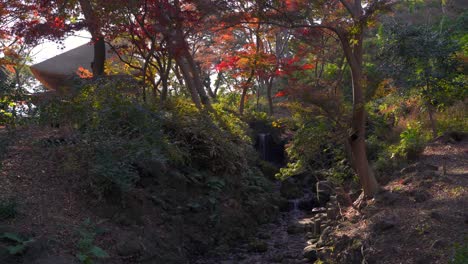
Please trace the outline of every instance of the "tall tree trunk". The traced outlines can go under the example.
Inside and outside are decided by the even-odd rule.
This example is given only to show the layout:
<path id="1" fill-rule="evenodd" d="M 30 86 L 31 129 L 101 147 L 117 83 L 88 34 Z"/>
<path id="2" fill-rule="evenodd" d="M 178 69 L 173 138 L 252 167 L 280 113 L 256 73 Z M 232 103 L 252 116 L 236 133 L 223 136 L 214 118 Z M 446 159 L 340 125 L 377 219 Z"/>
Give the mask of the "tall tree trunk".
<path id="1" fill-rule="evenodd" d="M 186 59 L 186 58 L 179 56 L 174 56 L 175 60 L 181 71 L 185 84 L 186 85 L 188 89 L 193 102 L 194 102 L 197 107 L 197 108 L 201 109 L 202 107 L 202 103 L 200 97 L 198 93 L 197 85 L 196 81 L 194 77 L 194 72 L 192 68 L 190 67 L 189 63 Z"/>
<path id="2" fill-rule="evenodd" d="M 161 102 L 165 102 L 167 98 L 168 94 L 168 80 L 167 76 L 164 76 L 164 79 L 161 75 L 162 84 L 161 99 L 160 97 Z"/>
<path id="3" fill-rule="evenodd" d="M 348 36 L 347 36 L 341 32 L 339 35 L 343 50 L 351 69 L 352 77 L 353 103 L 353 110 L 351 124 L 351 134 L 348 139 L 351 149 L 353 165 L 362 185 L 365 197 L 373 197 L 379 189 L 379 187 L 374 175 L 372 169 L 369 165 L 367 157 L 365 141 L 365 129 L 366 119 L 365 102 L 363 88 L 363 71 L 362 67 L 363 53 L 363 46 L 364 26 L 361 22 L 359 32 L 354 37 L 357 41 L 353 47 L 351 47 Z"/>
<path id="4" fill-rule="evenodd" d="M 91 2 L 88 0 L 79 0 L 80 5 L 89 31 L 91 35 L 94 46 L 94 57 L 91 66 L 93 72 L 93 76 L 100 76 L 104 74 L 104 70 L 106 55 L 105 43 L 103 35 L 101 33 L 100 28 L 99 21 L 93 9 Z"/>
<path id="5" fill-rule="evenodd" d="M 201 109 L 203 104 L 208 110 L 213 110 L 209 99 L 203 86 L 198 69 L 194 60 L 188 49 L 188 45 L 183 37 L 182 32 L 178 32 L 172 39 L 168 39 L 173 41 L 174 46 L 170 48 L 171 55 L 175 60 L 181 71 L 182 76 L 189 91 L 193 101 L 197 107 L 197 108 Z"/>
<path id="6" fill-rule="evenodd" d="M 255 69 L 253 68 L 250 73 L 249 76 L 248 80 L 242 85 L 242 92 L 240 100 L 239 109 L 239 114 L 242 115 L 243 115 L 244 111 L 246 98 L 248 89 L 254 78 L 255 73 Z"/>
<path id="7" fill-rule="evenodd" d="M 273 78 L 270 78 L 270 79 L 266 81 L 267 87 L 267 97 L 269 109 L 269 114 L 271 117 L 274 113 L 274 109 L 272 96 L 272 92 Z"/>
<path id="8" fill-rule="evenodd" d="M 104 75 L 105 64 L 106 56 L 106 51 L 104 37 L 101 35 L 98 36 L 93 38 L 95 42 L 94 45 L 94 55 L 92 67 L 93 72 L 93 76 L 100 76 Z"/>
<path id="9" fill-rule="evenodd" d="M 213 109 L 210 101 L 203 86 L 199 70 L 194 60 L 184 34 L 182 23 L 184 19 L 182 18 L 181 9 L 181 5 L 179 0 L 173 0 L 173 6 L 176 12 L 171 16 L 169 16 L 167 10 L 164 10 L 163 6 L 159 6 L 161 14 L 158 18 L 161 25 L 174 25 L 167 28 L 163 29 L 162 33 L 166 38 L 169 52 L 171 56 L 175 61 L 179 67 L 192 99 L 198 109 L 202 109 L 204 105 L 208 110 L 212 111 Z"/>
<path id="10" fill-rule="evenodd" d="M 246 98 L 248 87 L 249 86 L 246 86 L 242 87 L 242 92 L 240 100 L 239 109 L 239 114 L 242 115 L 243 115 L 244 111 Z"/>
<path id="11" fill-rule="evenodd" d="M 426 102 L 428 114 L 430 122 L 432 132 L 434 140 L 437 136 L 438 132 L 437 133 L 437 128 L 436 121 L 434 115 L 434 110 L 432 105 L 428 102 L 427 104 Z"/>

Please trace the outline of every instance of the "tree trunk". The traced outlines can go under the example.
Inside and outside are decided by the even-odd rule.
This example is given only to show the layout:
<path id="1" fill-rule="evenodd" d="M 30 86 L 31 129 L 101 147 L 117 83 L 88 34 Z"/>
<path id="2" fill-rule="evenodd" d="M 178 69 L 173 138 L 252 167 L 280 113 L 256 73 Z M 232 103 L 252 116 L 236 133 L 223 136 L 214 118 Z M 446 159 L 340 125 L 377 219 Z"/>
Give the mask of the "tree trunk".
<path id="1" fill-rule="evenodd" d="M 239 109 L 239 114 L 242 115 L 243 115 L 245 106 L 245 101 L 247 93 L 248 87 L 249 86 L 245 86 L 242 88 L 242 92 L 240 100 Z"/>
<path id="2" fill-rule="evenodd" d="M 202 105 L 201 100 L 199 96 L 196 82 L 194 78 L 193 79 L 194 74 L 193 69 L 191 69 L 189 64 L 185 58 L 180 56 L 174 56 L 176 62 L 179 67 L 180 71 L 181 69 L 182 76 L 191 96 L 192 100 L 199 109 L 201 109 Z"/>
<path id="3" fill-rule="evenodd" d="M 94 56 L 92 66 L 93 76 L 100 76 L 104 75 L 105 64 L 106 56 L 105 42 L 103 37 L 101 34 L 100 36 L 93 38 L 95 42 L 94 45 Z"/>
<path id="4" fill-rule="evenodd" d="M 434 139 L 437 137 L 438 131 L 437 133 L 437 128 L 436 121 L 434 115 L 433 106 L 429 103 L 427 103 L 427 109 L 430 122 L 432 132 L 433 136 L 433 140 Z"/>
<path id="5" fill-rule="evenodd" d="M 104 75 L 104 68 L 106 56 L 105 43 L 103 35 L 101 34 L 100 27 L 97 17 L 93 9 L 91 2 L 88 0 L 79 0 L 80 5 L 89 31 L 91 35 L 94 46 L 94 57 L 91 66 L 93 73 L 93 77 Z"/>
<path id="6" fill-rule="evenodd" d="M 351 147 L 353 166 L 360 180 L 364 193 L 365 197 L 373 197 L 379 189 L 379 187 L 374 175 L 372 169 L 369 165 L 366 152 L 365 137 L 365 133 L 366 117 L 364 96 L 362 84 L 363 78 L 362 62 L 363 58 L 363 48 L 362 50 L 364 31 L 364 25 L 361 24 L 359 33 L 354 36 L 358 41 L 352 48 L 350 44 L 349 38 L 342 33 L 339 36 L 346 58 L 351 69 L 352 77 L 353 101 L 353 110 L 351 124 L 351 133 L 348 140 Z"/>
<path id="7" fill-rule="evenodd" d="M 167 76 L 161 76 L 162 83 L 162 87 L 161 98 L 160 97 L 161 103 L 166 101 L 168 94 L 168 80 Z"/>
<path id="8" fill-rule="evenodd" d="M 269 114 L 271 117 L 274 113 L 273 101 L 272 96 L 272 92 L 273 78 L 269 79 L 271 80 L 267 80 L 267 95 L 269 110 Z"/>

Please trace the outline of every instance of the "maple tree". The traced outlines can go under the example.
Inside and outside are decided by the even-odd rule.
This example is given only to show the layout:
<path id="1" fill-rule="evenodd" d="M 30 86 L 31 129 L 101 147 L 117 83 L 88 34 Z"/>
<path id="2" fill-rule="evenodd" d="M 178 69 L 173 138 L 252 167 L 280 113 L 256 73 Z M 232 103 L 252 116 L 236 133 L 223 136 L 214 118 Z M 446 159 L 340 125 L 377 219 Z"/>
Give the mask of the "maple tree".
<path id="1" fill-rule="evenodd" d="M 364 50 L 363 45 L 365 30 L 375 19 L 377 14 L 390 8 L 394 1 L 372 1 L 350 0 L 327 1 L 323 3 L 301 0 L 294 0 L 278 3 L 263 3 L 264 12 L 255 12 L 262 15 L 263 19 L 273 24 L 291 28 L 302 28 L 308 30 L 320 30 L 333 34 L 339 41 L 351 71 L 353 96 L 353 106 L 349 137 L 349 144 L 351 149 L 353 166 L 360 179 L 365 195 L 371 197 L 378 191 L 379 187 L 367 160 L 365 140 L 366 113 L 365 108 L 363 61 Z"/>
<path id="2" fill-rule="evenodd" d="M 196 107 L 211 109 L 211 98 L 215 98 L 223 75 L 228 75 L 240 91 L 239 112 L 243 114 L 248 93 L 255 87 L 258 99 L 261 88 L 266 91 L 270 114 L 273 114 L 273 98 L 279 98 L 290 92 L 284 87 L 284 79 L 295 84 L 290 86 L 303 86 L 324 87 L 330 84 L 335 87 L 341 82 L 343 74 L 343 63 L 345 58 L 351 72 L 353 107 L 348 139 L 352 154 L 353 165 L 360 178 L 366 195 L 371 196 L 377 192 L 378 186 L 368 164 L 365 145 L 365 75 L 363 71 L 364 37 L 367 28 L 373 24 L 377 15 L 390 8 L 394 1 L 329 0 L 321 2 L 301 0 L 274 1 L 143 0 L 131 1 L 80 0 L 43 0 L 39 1 L 18 1 L 2 2 L 0 12 L 21 13 L 21 21 L 16 21 L 12 32 L 29 43 L 45 38 L 60 40 L 69 33 L 87 27 L 91 34 L 95 48 L 93 72 L 96 76 L 104 73 L 105 43 L 120 39 L 129 44 L 115 47 L 129 67 L 141 73 L 143 98 L 147 97 L 147 83 L 153 86 L 153 98 L 159 92 L 162 100 L 167 97 L 172 73 L 177 81 L 185 86 Z M 322 76 L 328 59 L 338 61 L 340 77 L 335 81 L 326 82 Z M 302 41 L 303 48 L 292 50 L 289 46 L 292 29 L 296 35 L 294 39 L 307 38 L 320 41 Z M 336 57 L 326 48 L 333 40 L 340 43 L 343 56 Z M 210 77 L 215 69 L 218 74 L 215 91 L 210 88 Z M 211 49 L 211 58 L 200 59 L 201 55 L 208 54 L 199 51 Z M 302 73 L 302 83 L 295 82 Z M 273 93 L 274 86 L 279 93 Z M 5 34 L 3 26 L 0 33 Z M 160 83 L 164 87 L 159 91 Z"/>

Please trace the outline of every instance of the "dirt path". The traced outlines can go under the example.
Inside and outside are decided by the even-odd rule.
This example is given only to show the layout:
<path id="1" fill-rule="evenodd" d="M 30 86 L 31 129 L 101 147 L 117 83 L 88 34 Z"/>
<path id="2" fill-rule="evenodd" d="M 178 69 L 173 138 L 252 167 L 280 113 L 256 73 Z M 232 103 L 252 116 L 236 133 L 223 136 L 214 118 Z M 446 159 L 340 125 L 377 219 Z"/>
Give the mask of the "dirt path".
<path id="1" fill-rule="evenodd" d="M 371 201 L 359 214 L 350 210 L 350 217 L 343 222 L 334 232 L 335 240 L 341 243 L 345 240 L 358 241 L 363 245 L 362 257 L 369 263 L 395 264 L 402 263 L 406 264 L 449 263 L 453 257 L 456 245 L 467 245 L 468 233 L 468 138 L 461 142 L 445 143 L 441 141 L 430 144 L 426 147 L 419 161 L 398 173 L 394 180 L 384 187 L 384 192 Z M 350 247 L 345 247 L 342 254 L 335 254 L 334 258 L 340 260 L 349 260 Z"/>

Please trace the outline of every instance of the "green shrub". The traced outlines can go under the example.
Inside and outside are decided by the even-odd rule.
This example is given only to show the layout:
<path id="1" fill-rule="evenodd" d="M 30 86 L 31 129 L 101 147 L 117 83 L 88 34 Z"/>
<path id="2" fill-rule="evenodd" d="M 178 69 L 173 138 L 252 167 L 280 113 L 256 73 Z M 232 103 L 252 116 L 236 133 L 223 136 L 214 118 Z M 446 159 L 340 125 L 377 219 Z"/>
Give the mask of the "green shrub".
<path id="1" fill-rule="evenodd" d="M 423 149 L 425 144 L 427 140 L 428 135 L 424 134 L 421 128 L 421 123 L 416 123 L 414 124 L 408 124 L 406 129 L 400 135 L 400 141 L 398 144 L 391 147 L 390 150 L 392 154 L 391 158 L 403 158 L 408 160 L 412 160 L 416 158 Z"/>
<path id="2" fill-rule="evenodd" d="M 453 258 L 451 262 L 449 263 L 454 264 L 464 264 L 468 263 L 468 246 L 465 242 L 465 244 L 455 244 L 455 253 Z"/>
<path id="3" fill-rule="evenodd" d="M 104 250 L 94 244 L 97 235 L 103 232 L 94 226 L 89 219 L 86 219 L 80 227 L 78 231 L 80 237 L 76 245 L 77 249 L 76 257 L 81 263 L 86 264 L 93 264 L 95 259 L 104 259 L 109 257 L 108 253 Z"/>
<path id="4" fill-rule="evenodd" d="M 441 112 L 437 116 L 437 129 L 440 134 L 445 133 L 443 132 L 451 131 L 468 132 L 468 119 L 466 118 L 468 114 L 468 107 L 465 102 L 460 102 Z"/>
<path id="5" fill-rule="evenodd" d="M 24 253 L 29 245 L 35 241 L 34 239 L 26 239 L 15 233 L 2 233 L 4 234 L 0 235 L 0 239 L 8 241 L 10 245 L 6 247 L 7 250 L 10 255 L 20 255 Z"/>
<path id="6" fill-rule="evenodd" d="M 0 220 L 3 220 L 16 217 L 17 212 L 17 205 L 16 200 L 12 199 L 7 199 L 5 200 L 0 200 Z"/>

